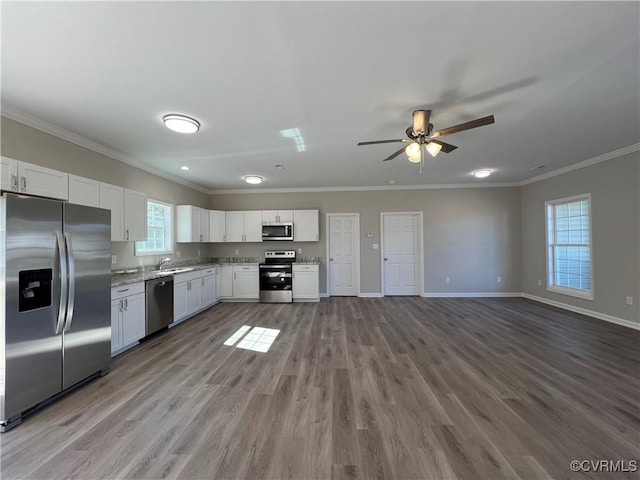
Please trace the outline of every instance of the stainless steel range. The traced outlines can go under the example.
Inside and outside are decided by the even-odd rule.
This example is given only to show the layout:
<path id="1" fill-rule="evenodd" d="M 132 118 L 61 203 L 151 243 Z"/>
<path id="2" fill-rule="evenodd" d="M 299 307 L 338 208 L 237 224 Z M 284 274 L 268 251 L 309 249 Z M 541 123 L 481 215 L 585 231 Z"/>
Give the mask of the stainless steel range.
<path id="1" fill-rule="evenodd" d="M 265 262 L 259 265 L 259 281 L 260 285 L 259 300 L 264 303 L 292 303 L 292 265 L 295 261 L 296 257 L 295 251 L 265 251 Z"/>

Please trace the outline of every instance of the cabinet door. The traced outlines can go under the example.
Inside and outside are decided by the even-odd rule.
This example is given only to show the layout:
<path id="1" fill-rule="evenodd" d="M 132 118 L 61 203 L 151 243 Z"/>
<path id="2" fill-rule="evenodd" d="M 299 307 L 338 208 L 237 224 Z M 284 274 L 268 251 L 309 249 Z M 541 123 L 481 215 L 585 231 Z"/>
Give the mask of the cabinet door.
<path id="1" fill-rule="evenodd" d="M 244 239 L 244 222 L 245 212 L 239 211 L 234 211 L 230 212 L 226 212 L 225 224 L 226 232 L 226 242 L 242 242 Z"/>
<path id="2" fill-rule="evenodd" d="M 196 206 L 189 205 L 179 205 L 176 207 L 177 233 L 177 242 L 183 243 L 187 243 L 199 241 L 200 221 L 200 216 Z"/>
<path id="3" fill-rule="evenodd" d="M 244 213 L 245 236 L 244 241 L 247 242 L 262 242 L 262 211 L 248 211 Z"/>
<path id="4" fill-rule="evenodd" d="M 233 266 L 222 266 L 220 269 L 220 284 L 221 282 L 220 296 L 228 298 L 233 297 Z"/>
<path id="5" fill-rule="evenodd" d="M 222 275 L 222 268 L 218 266 L 217 268 L 216 266 L 215 283 L 216 281 L 215 290 L 215 302 L 219 301 L 222 296 L 223 292 Z"/>
<path id="6" fill-rule="evenodd" d="M 0 189 L 17 192 L 18 190 L 18 161 L 7 157 L 1 157 L 0 162 Z"/>
<path id="7" fill-rule="evenodd" d="M 124 220 L 125 226 L 124 237 L 125 241 L 145 241 L 147 238 L 147 197 L 144 193 L 126 189 L 124 191 Z"/>
<path id="8" fill-rule="evenodd" d="M 69 174 L 69 203 L 94 207 L 100 207 L 100 182 L 93 180 Z"/>
<path id="9" fill-rule="evenodd" d="M 209 211 L 205 209 L 198 208 L 199 222 L 199 242 L 209 242 Z"/>
<path id="10" fill-rule="evenodd" d="M 278 222 L 278 211 L 262 211 L 262 221 L 265 223 L 271 223 Z"/>
<path id="11" fill-rule="evenodd" d="M 294 299 L 319 299 L 319 272 L 316 266 L 300 266 L 298 267 L 294 267 L 292 286 L 292 294 Z"/>
<path id="12" fill-rule="evenodd" d="M 122 343 L 121 321 L 122 311 L 122 299 L 111 300 L 111 352 L 112 354 L 122 348 L 123 344 Z"/>
<path id="13" fill-rule="evenodd" d="M 145 294 L 142 293 L 123 298 L 124 305 L 122 320 L 122 339 L 123 347 L 136 342 L 145 336 Z"/>
<path id="14" fill-rule="evenodd" d="M 209 242 L 224 242 L 226 233 L 225 228 L 225 211 L 220 211 L 213 210 L 209 212 Z"/>
<path id="15" fill-rule="evenodd" d="M 199 310 L 200 310 L 202 304 L 201 295 L 202 289 L 201 282 L 201 278 L 197 278 L 187 282 L 188 284 L 188 310 L 189 314 L 191 314 Z"/>
<path id="16" fill-rule="evenodd" d="M 47 168 L 34 165 L 24 162 L 18 162 L 19 191 L 34 195 L 66 200 L 68 199 L 68 174 Z"/>
<path id="17" fill-rule="evenodd" d="M 293 222 L 294 218 L 293 211 L 291 210 L 288 210 L 284 211 L 278 211 L 278 222 L 283 223 Z"/>
<path id="18" fill-rule="evenodd" d="M 318 210 L 294 210 L 294 241 L 319 241 L 319 214 Z"/>
<path id="19" fill-rule="evenodd" d="M 183 319 L 186 318 L 189 312 L 188 309 L 188 292 L 187 290 L 188 286 L 186 281 L 182 282 L 174 283 L 174 322 L 179 322 Z"/>
<path id="20" fill-rule="evenodd" d="M 202 289 L 201 293 L 202 307 L 207 307 L 213 305 L 215 302 L 215 275 L 210 275 L 202 277 L 201 282 Z"/>
<path id="21" fill-rule="evenodd" d="M 111 213 L 111 241 L 124 241 L 124 188 L 104 183 L 100 183 L 100 208 L 110 209 Z"/>
<path id="22" fill-rule="evenodd" d="M 258 298 L 259 294 L 259 275 L 256 267 L 233 267 L 233 298 L 252 298 L 250 299 Z"/>

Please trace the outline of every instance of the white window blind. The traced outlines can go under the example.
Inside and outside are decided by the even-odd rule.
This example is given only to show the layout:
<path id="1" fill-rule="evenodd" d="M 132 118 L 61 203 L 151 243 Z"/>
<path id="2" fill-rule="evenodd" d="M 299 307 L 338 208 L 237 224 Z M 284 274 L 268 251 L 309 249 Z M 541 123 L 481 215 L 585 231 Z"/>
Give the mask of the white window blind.
<path id="1" fill-rule="evenodd" d="M 592 278 L 592 266 L 590 194 L 547 202 L 547 231 L 548 289 L 559 293 L 576 296 L 583 298 L 593 299 Z"/>

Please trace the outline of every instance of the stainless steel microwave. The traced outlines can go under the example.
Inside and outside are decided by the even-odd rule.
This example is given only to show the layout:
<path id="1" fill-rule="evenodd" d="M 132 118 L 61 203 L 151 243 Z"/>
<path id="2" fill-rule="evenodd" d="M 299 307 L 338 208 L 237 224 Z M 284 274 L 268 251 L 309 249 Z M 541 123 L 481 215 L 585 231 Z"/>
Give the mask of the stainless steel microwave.
<path id="1" fill-rule="evenodd" d="M 293 223 L 263 223 L 262 228 L 262 241 L 293 241 Z"/>

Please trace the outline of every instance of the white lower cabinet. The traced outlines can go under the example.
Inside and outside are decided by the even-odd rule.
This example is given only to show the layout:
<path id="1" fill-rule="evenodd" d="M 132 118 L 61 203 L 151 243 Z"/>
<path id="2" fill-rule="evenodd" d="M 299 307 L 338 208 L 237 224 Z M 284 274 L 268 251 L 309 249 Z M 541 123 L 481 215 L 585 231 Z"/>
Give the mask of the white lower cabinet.
<path id="1" fill-rule="evenodd" d="M 205 269 L 174 275 L 174 319 L 172 325 L 178 324 L 183 321 L 201 311 L 215 304 L 219 298 L 216 292 L 216 272 L 219 267 L 209 267 Z"/>
<path id="2" fill-rule="evenodd" d="M 292 268 L 293 273 L 292 288 L 293 301 L 319 301 L 319 265 L 293 265 Z"/>
<path id="3" fill-rule="evenodd" d="M 220 284 L 221 282 L 220 296 L 223 298 L 233 298 L 233 267 L 229 265 L 225 265 L 220 267 Z"/>
<path id="4" fill-rule="evenodd" d="M 112 288 L 111 295 L 111 351 L 112 357 L 137 344 L 139 340 L 145 336 L 145 286 L 143 282 Z"/>
<path id="5" fill-rule="evenodd" d="M 222 298 L 223 292 L 222 271 L 222 267 L 220 266 L 216 266 L 215 269 L 216 272 L 215 277 L 215 301 L 217 302 Z"/>
<path id="6" fill-rule="evenodd" d="M 243 266 L 233 266 L 232 295 L 234 299 L 258 299 L 259 295 L 259 266 L 245 265 Z"/>

